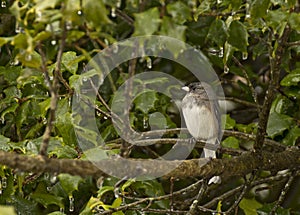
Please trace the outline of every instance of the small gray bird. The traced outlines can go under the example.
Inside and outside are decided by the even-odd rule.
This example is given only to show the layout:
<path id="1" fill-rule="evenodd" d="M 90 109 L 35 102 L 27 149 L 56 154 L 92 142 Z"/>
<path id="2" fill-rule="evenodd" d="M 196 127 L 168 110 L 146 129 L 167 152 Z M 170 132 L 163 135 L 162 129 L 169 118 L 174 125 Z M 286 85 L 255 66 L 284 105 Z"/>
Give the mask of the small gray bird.
<path id="1" fill-rule="evenodd" d="M 189 132 L 196 140 L 201 140 L 211 144 L 220 144 L 221 133 L 220 110 L 216 94 L 215 93 L 211 86 L 204 82 L 196 82 L 182 88 L 184 90 L 188 92 L 182 101 L 182 110 L 186 125 Z M 207 157 L 216 158 L 216 153 L 214 150 L 206 149 L 204 147 L 204 156 Z"/>

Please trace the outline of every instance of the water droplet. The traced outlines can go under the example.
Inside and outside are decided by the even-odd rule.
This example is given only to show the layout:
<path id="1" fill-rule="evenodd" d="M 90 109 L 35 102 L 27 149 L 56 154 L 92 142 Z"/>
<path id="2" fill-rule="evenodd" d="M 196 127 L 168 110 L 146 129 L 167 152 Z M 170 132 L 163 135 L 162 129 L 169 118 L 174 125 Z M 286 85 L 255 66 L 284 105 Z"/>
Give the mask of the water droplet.
<path id="1" fill-rule="evenodd" d="M 55 40 L 51 40 L 51 45 L 53 45 L 53 46 L 57 44 L 57 41 Z"/>
<path id="2" fill-rule="evenodd" d="M 106 120 L 108 119 L 106 116 L 102 117 Z"/>
<path id="3" fill-rule="evenodd" d="M 73 196 L 69 196 L 69 211 L 72 212 L 74 211 L 74 200 Z"/>
<path id="4" fill-rule="evenodd" d="M 31 61 L 32 59 L 32 55 L 31 54 L 27 54 L 25 57 L 26 62 L 27 61 Z"/>
<path id="5" fill-rule="evenodd" d="M 17 21 L 15 28 L 15 33 L 24 33 L 24 29 L 20 26 L 18 22 Z"/>
<path id="6" fill-rule="evenodd" d="M 150 69 L 152 68 L 152 61 L 150 57 L 147 57 L 146 61 L 147 65 L 147 68 Z"/>
<path id="7" fill-rule="evenodd" d="M 82 10 L 78 10 L 77 13 L 77 15 L 81 16 L 82 14 Z"/>
<path id="8" fill-rule="evenodd" d="M 119 8 L 121 7 L 121 0 L 118 0 L 116 3 L 116 7 Z"/>
<path id="9" fill-rule="evenodd" d="M 112 49 L 113 53 L 117 53 L 118 51 L 118 46 L 117 45 L 113 45 Z"/>
<path id="10" fill-rule="evenodd" d="M 143 119 L 143 128 L 146 129 L 147 129 L 149 125 L 148 119 L 149 118 L 145 117 Z"/>
<path id="11" fill-rule="evenodd" d="M 218 53 L 218 57 L 223 58 L 224 52 L 223 48 L 220 48 L 219 52 Z"/>
<path id="12" fill-rule="evenodd" d="M 2 179 L 2 188 L 4 188 L 4 190 L 7 186 L 7 179 L 8 178 L 4 177 Z"/>
<path id="13" fill-rule="evenodd" d="M 50 183 L 52 184 L 56 183 L 57 179 L 57 176 L 53 176 L 51 177 L 50 178 Z"/>
<path id="14" fill-rule="evenodd" d="M 36 83 L 32 83 L 31 86 L 33 88 L 37 87 L 36 86 Z"/>
<path id="15" fill-rule="evenodd" d="M 111 17 L 115 18 L 116 16 L 116 9 L 117 8 L 113 7 L 111 9 Z"/>
<path id="16" fill-rule="evenodd" d="M 243 60 L 247 60 L 248 56 L 248 53 L 247 52 L 243 52 L 242 54 L 242 58 Z"/>
<path id="17" fill-rule="evenodd" d="M 229 73 L 229 67 L 226 65 L 224 65 L 224 73 L 227 74 Z"/>
<path id="18" fill-rule="evenodd" d="M 66 24 L 66 30 L 71 30 L 72 28 L 72 21 L 66 21 L 65 26 Z"/>
<path id="19" fill-rule="evenodd" d="M 1 6 L 2 8 L 6 8 L 7 4 L 6 5 L 6 1 L 2 0 L 4 1 L 1 1 Z"/>

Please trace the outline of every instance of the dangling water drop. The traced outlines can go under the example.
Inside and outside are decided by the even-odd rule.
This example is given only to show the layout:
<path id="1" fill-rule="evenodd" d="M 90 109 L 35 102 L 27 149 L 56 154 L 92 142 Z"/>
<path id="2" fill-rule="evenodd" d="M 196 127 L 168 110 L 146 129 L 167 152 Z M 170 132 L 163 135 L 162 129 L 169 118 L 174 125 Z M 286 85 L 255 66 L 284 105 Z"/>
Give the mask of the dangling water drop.
<path id="1" fill-rule="evenodd" d="M 116 16 L 116 9 L 117 8 L 113 7 L 111 9 L 111 17 L 115 18 Z"/>
<path id="2" fill-rule="evenodd" d="M 57 44 L 57 41 L 55 40 L 51 40 L 51 45 L 53 45 L 53 46 Z"/>
<path id="3" fill-rule="evenodd" d="M 57 176 L 55 175 L 51 177 L 50 178 L 50 183 L 52 184 L 56 183 L 57 179 Z"/>
<path id="4" fill-rule="evenodd" d="M 18 22 L 17 21 L 15 28 L 15 33 L 23 33 L 24 31 L 24 29 L 20 26 Z"/>
<path id="5" fill-rule="evenodd" d="M 1 1 L 1 6 L 2 8 L 6 8 L 7 4 L 6 6 L 6 1 L 4 0 Z"/>
<path id="6" fill-rule="evenodd" d="M 229 67 L 226 65 L 224 65 L 224 73 L 227 74 L 229 73 Z"/>
<path id="7" fill-rule="evenodd" d="M 223 48 L 220 48 L 219 52 L 218 53 L 218 57 L 223 58 L 224 52 Z"/>
<path id="8" fill-rule="evenodd" d="M 72 28 L 72 21 L 66 21 L 65 26 L 66 24 L 66 30 L 71 30 Z"/>
<path id="9" fill-rule="evenodd" d="M 121 7 L 121 0 L 118 0 L 116 3 L 116 7 L 119 8 Z"/>
<path id="10" fill-rule="evenodd" d="M 7 179 L 8 178 L 4 177 L 2 179 L 2 188 L 4 188 L 4 190 L 7 186 Z"/>
<path id="11" fill-rule="evenodd" d="M 150 69 L 152 68 L 152 61 L 150 57 L 147 57 L 146 60 L 147 68 Z"/>
<path id="12" fill-rule="evenodd" d="M 69 211 L 72 212 L 74 211 L 74 199 L 72 195 L 70 196 L 69 197 Z"/>
<path id="13" fill-rule="evenodd" d="M 78 10 L 77 13 L 77 15 L 81 16 L 82 14 L 82 10 Z"/>
<path id="14" fill-rule="evenodd" d="M 149 118 L 145 117 L 143 119 L 143 128 L 146 129 L 147 129 L 149 124 L 148 119 Z"/>
<path id="15" fill-rule="evenodd" d="M 248 56 L 248 53 L 247 52 L 243 52 L 242 54 L 242 58 L 243 60 L 247 60 Z"/>

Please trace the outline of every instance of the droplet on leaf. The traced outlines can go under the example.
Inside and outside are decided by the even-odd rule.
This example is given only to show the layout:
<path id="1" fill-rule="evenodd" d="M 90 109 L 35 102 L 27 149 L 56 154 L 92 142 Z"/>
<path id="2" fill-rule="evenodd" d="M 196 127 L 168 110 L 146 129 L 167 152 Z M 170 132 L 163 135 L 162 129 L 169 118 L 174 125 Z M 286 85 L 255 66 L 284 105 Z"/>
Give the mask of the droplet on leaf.
<path id="1" fill-rule="evenodd" d="M 117 8 L 113 7 L 111 9 L 111 17 L 115 18 L 116 16 L 116 9 Z"/>
<path id="2" fill-rule="evenodd" d="M 73 196 L 69 196 L 69 211 L 72 212 L 74 211 L 74 200 Z"/>
<path id="3" fill-rule="evenodd" d="M 6 1 L 2 0 L 4 1 L 1 1 L 1 6 L 2 8 L 6 8 L 7 4 L 6 6 Z"/>
<path id="4" fill-rule="evenodd" d="M 242 54 L 242 58 L 243 60 L 247 60 L 248 56 L 248 53 L 247 52 L 243 52 Z"/>
<path id="5" fill-rule="evenodd" d="M 146 61 L 147 65 L 147 68 L 150 69 L 152 68 L 152 61 L 150 57 L 147 57 Z"/>
<path id="6" fill-rule="evenodd" d="M 229 68 L 226 64 L 224 67 L 224 73 L 227 74 L 229 73 Z"/>

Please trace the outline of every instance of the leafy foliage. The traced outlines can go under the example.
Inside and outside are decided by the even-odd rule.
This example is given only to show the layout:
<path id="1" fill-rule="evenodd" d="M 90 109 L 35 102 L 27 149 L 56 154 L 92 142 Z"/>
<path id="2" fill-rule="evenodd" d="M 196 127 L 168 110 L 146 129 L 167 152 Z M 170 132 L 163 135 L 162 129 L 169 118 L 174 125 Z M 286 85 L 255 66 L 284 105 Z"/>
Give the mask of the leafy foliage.
<path id="1" fill-rule="evenodd" d="M 72 109 L 71 104 L 82 84 L 100 74 L 94 70 L 86 71 L 86 65 L 97 53 L 117 41 L 136 36 L 147 35 L 165 35 L 184 41 L 202 51 L 209 59 L 222 82 L 226 97 L 234 98 L 235 111 L 226 114 L 225 130 L 244 133 L 247 138 L 241 139 L 235 135 L 223 139 L 222 146 L 233 151 L 246 151 L 253 148 L 254 140 L 248 137 L 258 132 L 258 106 L 262 105 L 276 65 L 281 75 L 280 85 L 276 86 L 277 94 L 272 103 L 266 131 L 267 137 L 285 146 L 298 146 L 300 133 L 299 123 L 300 115 L 300 65 L 299 56 L 300 26 L 299 3 L 294 0 L 215 1 L 207 0 L 170 1 L 104 0 L 1 0 L 0 14 L 0 150 L 36 157 L 44 140 L 43 136 L 49 123 L 53 124 L 49 145 L 47 150 L 48 156 L 54 159 L 87 159 L 77 144 L 78 138 L 86 139 L 88 147 L 87 154 L 97 160 L 112 154 L 122 154 L 123 146 L 120 142 L 118 132 L 113 126 L 108 107 L 116 96 L 115 91 L 134 73 L 138 74 L 151 69 L 164 72 L 178 78 L 183 82 L 188 83 L 196 80 L 188 71 L 179 64 L 153 56 L 125 62 L 116 68 L 107 76 L 98 78 L 104 81 L 98 92 L 102 99 L 85 109 Z M 164 179 L 145 181 L 119 181 L 112 177 L 101 178 L 96 182 L 90 177 L 82 178 L 65 174 L 27 173 L 2 166 L 0 170 L 0 214 L 24 213 L 33 214 L 94 214 L 132 204 L 136 200 L 147 199 L 138 204 L 112 214 L 138 214 L 137 210 L 155 209 L 165 211 L 170 210 L 170 204 L 178 210 L 187 211 L 192 202 L 182 200 L 193 199 L 196 195 L 192 190 L 188 195 L 185 191 L 175 197 L 163 198 L 152 202 L 154 198 L 183 189 L 193 182 L 191 179 L 170 182 Z M 139 92 L 130 109 L 129 125 L 138 132 L 181 127 L 180 114 L 174 101 L 158 92 L 133 87 L 132 91 Z M 264 200 L 260 194 L 242 198 L 236 210 L 248 214 L 268 214 L 277 206 L 276 214 L 289 214 L 300 210 L 299 201 L 289 201 L 288 199 L 299 199 L 299 194 L 291 194 L 285 202 L 285 208 L 279 207 L 277 200 L 285 181 L 281 180 L 281 187 L 275 181 L 269 180 L 264 189 L 272 191 Z M 169 143 L 150 147 L 132 148 L 128 157 L 149 159 L 165 154 L 173 145 Z M 97 118 L 97 127 L 102 136 L 105 146 L 97 138 L 97 133 L 81 124 L 84 119 L 72 117 L 73 111 L 93 113 Z M 53 86 L 57 88 L 56 118 L 50 122 Z M 241 179 L 227 183 L 231 186 L 220 186 L 218 193 L 211 192 L 210 199 L 239 184 Z M 218 212 L 228 210 L 227 201 L 234 203 L 233 199 L 222 199 Z M 287 42 L 284 46 L 280 62 L 276 61 L 283 37 L 287 37 Z M 198 158 L 202 150 L 195 148 L 189 158 Z M 163 77 L 153 81 L 159 84 L 165 81 Z M 165 134 L 166 137 L 177 138 L 177 134 Z M 180 86 L 175 85 L 172 90 L 178 93 Z M 75 135 L 74 129 L 80 130 L 79 137 Z M 125 99 L 120 98 L 119 103 L 126 103 Z M 59 85 L 51 85 L 58 79 Z M 177 57 L 181 53 L 170 53 Z M 62 52 L 60 61 L 58 52 Z M 273 184 L 277 189 L 273 192 Z M 205 197 L 204 201 L 211 201 Z"/>

